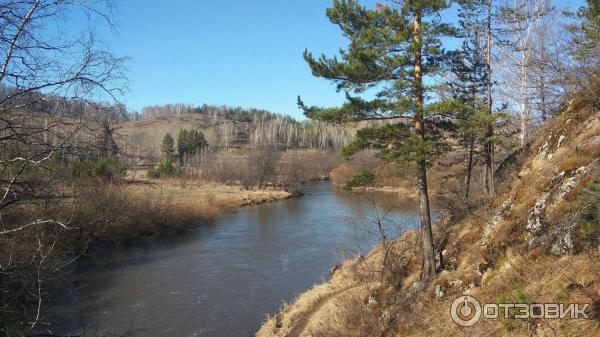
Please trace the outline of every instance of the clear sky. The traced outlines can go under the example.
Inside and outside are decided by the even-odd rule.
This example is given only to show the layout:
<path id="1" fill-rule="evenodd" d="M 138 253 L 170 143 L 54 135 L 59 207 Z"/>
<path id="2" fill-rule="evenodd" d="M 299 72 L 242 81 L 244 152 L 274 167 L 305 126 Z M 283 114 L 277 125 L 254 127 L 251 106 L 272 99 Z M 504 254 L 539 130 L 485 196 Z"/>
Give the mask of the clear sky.
<path id="1" fill-rule="evenodd" d="M 296 104 L 296 97 L 300 94 L 307 103 L 328 106 L 340 104 L 343 100 L 343 94 L 338 94 L 328 80 L 313 77 L 302 57 L 303 51 L 307 48 L 317 54 L 333 55 L 346 44 L 338 27 L 330 23 L 325 15 L 326 8 L 331 5 L 332 0 L 236 0 L 220 1 L 198 0 L 129 0 L 118 2 L 116 17 L 120 27 L 116 33 L 104 32 L 103 37 L 117 55 L 130 57 L 127 65 L 130 82 L 130 91 L 124 99 L 129 109 L 139 110 L 146 105 L 181 102 L 200 105 L 204 103 L 259 108 L 300 117 Z M 579 6 L 584 0 L 556 1 L 562 5 Z M 375 0 L 361 0 L 364 5 L 374 7 Z"/>

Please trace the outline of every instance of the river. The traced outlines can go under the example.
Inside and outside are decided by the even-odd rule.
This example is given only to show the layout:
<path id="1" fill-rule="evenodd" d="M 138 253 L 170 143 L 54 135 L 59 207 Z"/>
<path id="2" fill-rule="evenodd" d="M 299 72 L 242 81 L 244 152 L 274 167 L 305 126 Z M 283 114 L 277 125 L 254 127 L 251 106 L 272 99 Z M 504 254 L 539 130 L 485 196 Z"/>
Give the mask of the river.
<path id="1" fill-rule="evenodd" d="M 53 333 L 64 335 L 79 333 L 83 330 L 118 333 L 132 331 L 132 336 L 183 336 L 240 337 L 253 335 L 268 313 L 275 313 L 284 301 L 291 301 L 299 293 L 317 283 L 327 280 L 331 268 L 345 257 L 368 250 L 377 240 L 379 234 L 371 221 L 382 217 L 388 235 L 414 227 L 419 223 L 415 204 L 401 202 L 395 194 L 361 193 L 349 193 L 338 191 L 327 182 L 305 184 L 301 197 L 246 208 L 218 217 L 213 223 L 201 226 L 177 238 L 120 249 L 94 257 L 83 257 L 77 265 L 77 282 L 69 294 L 67 303 L 54 309 L 55 324 L 49 327 Z"/>

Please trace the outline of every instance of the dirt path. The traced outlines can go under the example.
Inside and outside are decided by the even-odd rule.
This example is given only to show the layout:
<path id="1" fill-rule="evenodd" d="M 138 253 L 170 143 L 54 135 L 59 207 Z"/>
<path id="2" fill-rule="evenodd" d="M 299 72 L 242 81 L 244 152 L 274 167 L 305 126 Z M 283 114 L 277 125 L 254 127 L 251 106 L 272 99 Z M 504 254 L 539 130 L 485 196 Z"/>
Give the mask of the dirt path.
<path id="1" fill-rule="evenodd" d="M 318 312 L 321 308 L 333 298 L 345 292 L 355 288 L 360 285 L 353 285 L 341 289 L 327 295 L 318 300 L 310 309 L 303 313 L 301 317 L 298 319 L 291 332 L 286 335 L 286 337 L 300 337 L 302 333 L 308 324 L 313 315 Z"/>

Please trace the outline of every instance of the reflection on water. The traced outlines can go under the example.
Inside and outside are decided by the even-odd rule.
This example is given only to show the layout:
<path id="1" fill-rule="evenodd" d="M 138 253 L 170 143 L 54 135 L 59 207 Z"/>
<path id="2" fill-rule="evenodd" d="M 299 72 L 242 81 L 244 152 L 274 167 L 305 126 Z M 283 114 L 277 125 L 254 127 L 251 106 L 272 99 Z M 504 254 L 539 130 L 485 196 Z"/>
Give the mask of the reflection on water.
<path id="1" fill-rule="evenodd" d="M 53 328 L 53 332 L 63 334 L 74 333 L 88 327 L 117 332 L 136 329 L 136 336 L 248 336 L 258 329 L 266 314 L 275 312 L 283 301 L 288 301 L 315 283 L 326 280 L 331 267 L 352 252 L 365 251 L 377 241 L 377 232 L 372 222 L 379 216 L 390 235 L 415 226 L 419 223 L 415 205 L 400 203 L 395 194 L 355 194 L 332 191 L 330 183 L 313 183 L 305 186 L 303 197 L 243 209 L 237 212 L 219 217 L 214 224 L 202 226 L 181 238 L 116 251 L 106 257 L 80 261 L 79 276 L 84 281 L 76 290 L 69 305 L 57 310 L 54 314 L 61 317 Z"/>

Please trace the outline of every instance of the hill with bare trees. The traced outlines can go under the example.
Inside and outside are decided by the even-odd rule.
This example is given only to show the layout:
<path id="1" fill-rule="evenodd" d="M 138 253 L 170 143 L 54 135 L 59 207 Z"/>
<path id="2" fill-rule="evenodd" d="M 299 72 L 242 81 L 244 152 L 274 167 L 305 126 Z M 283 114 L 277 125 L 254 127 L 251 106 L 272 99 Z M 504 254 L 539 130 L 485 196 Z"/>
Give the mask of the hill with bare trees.
<path id="1" fill-rule="evenodd" d="M 211 152 L 219 152 L 234 149 L 247 149 L 265 146 L 273 146 L 281 150 L 294 149 L 313 149 L 327 151 L 335 151 L 350 142 L 354 134 L 353 130 L 328 123 L 308 120 L 299 121 L 287 116 L 256 109 L 247 109 L 205 105 L 198 107 L 182 104 L 172 104 L 160 106 L 149 106 L 142 109 L 141 115 L 131 114 L 131 121 L 111 124 L 115 132 L 115 137 L 123 151 L 132 157 L 135 164 L 146 165 L 158 162 L 160 142 L 166 133 L 177 134 L 181 129 L 190 128 L 201 130 L 206 137 Z"/>

